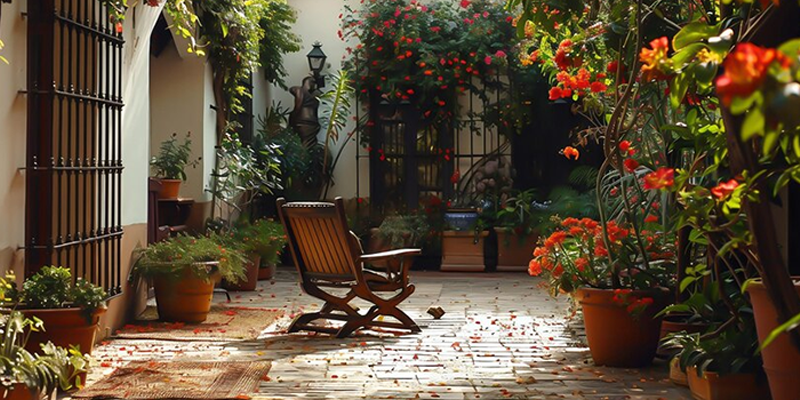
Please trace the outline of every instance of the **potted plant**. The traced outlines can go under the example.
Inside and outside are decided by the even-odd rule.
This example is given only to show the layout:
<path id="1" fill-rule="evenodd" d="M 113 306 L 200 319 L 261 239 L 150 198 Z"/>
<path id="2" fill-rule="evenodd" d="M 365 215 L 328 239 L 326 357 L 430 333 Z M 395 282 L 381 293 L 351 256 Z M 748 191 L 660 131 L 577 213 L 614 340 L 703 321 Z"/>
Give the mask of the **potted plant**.
<path id="1" fill-rule="evenodd" d="M 153 168 L 155 177 L 159 179 L 161 186 L 159 193 L 159 198 L 164 199 L 173 199 L 178 198 L 181 183 L 187 179 L 185 170 L 187 166 L 196 166 L 200 159 L 190 161 L 192 151 L 191 144 L 190 133 L 186 135 L 183 141 L 179 142 L 177 134 L 173 133 L 171 137 L 161 143 L 158 155 L 152 158 L 150 164 Z"/>
<path id="2" fill-rule="evenodd" d="M 534 190 L 519 192 L 514 196 L 506 200 L 498 212 L 494 229 L 497 235 L 498 255 L 497 271 L 527 271 L 533 249 L 537 240 L 537 228 L 540 221 L 538 210 L 534 209 Z"/>
<path id="3" fill-rule="evenodd" d="M 377 253 L 393 249 L 404 248 L 422 248 L 431 238 L 431 228 L 425 215 L 415 214 L 409 215 L 393 215 L 385 218 L 378 228 L 373 228 L 369 231 L 370 236 L 367 243 L 368 253 Z"/>
<path id="4" fill-rule="evenodd" d="M 173 321 L 191 323 L 199 323 L 205 321 L 210 310 L 214 286 L 221 278 L 234 283 L 245 279 L 245 266 L 247 259 L 240 251 L 227 245 L 227 241 L 214 232 L 198 237 L 186 236 L 179 236 L 152 245 L 140 251 L 132 272 L 132 277 L 140 277 L 150 280 L 154 286 L 159 317 L 162 321 Z"/>
<path id="5" fill-rule="evenodd" d="M 246 279 L 236 283 L 225 281 L 225 287 L 230 290 L 239 291 L 251 291 L 256 289 L 260 274 L 269 275 L 266 279 L 270 279 L 275 270 L 275 266 L 281 251 L 286 242 L 286 238 L 281 224 L 270 220 L 259 220 L 252 223 L 240 223 L 222 235 L 230 239 L 230 246 L 237 248 L 247 256 L 247 263 L 245 267 L 245 273 Z M 262 268 L 265 272 L 261 273 Z"/>
<path id="6" fill-rule="evenodd" d="M 638 256 L 638 241 L 632 228 L 609 220 L 605 227 L 591 219 L 565 218 L 548 237 L 540 240 L 540 246 L 533 251 L 534 258 L 529 265 L 529 273 L 534 276 L 543 275 L 547 278 L 552 294 L 571 293 L 582 306 L 587 339 L 595 364 L 616 367 L 639 367 L 651 363 L 658 345 L 661 320 L 657 315 L 668 303 L 668 288 L 672 286 L 674 277 L 674 265 L 669 262 L 670 235 L 643 230 L 638 233 L 644 236 L 649 257 L 646 263 Z"/>
<path id="7" fill-rule="evenodd" d="M 741 301 L 742 306 L 739 310 L 741 318 L 751 321 L 735 324 L 716 324 L 714 332 L 707 334 L 681 332 L 671 335 L 667 342 L 682 348 L 676 357 L 679 367 L 686 372 L 689 386 L 695 399 L 702 400 L 736 400 L 769 399 L 770 395 L 768 383 L 762 367 L 762 360 L 758 353 L 759 345 L 751 311 L 745 306 L 746 302 Z"/>
<path id="8" fill-rule="evenodd" d="M 28 319 L 22 313 L 14 311 L 0 316 L 0 385 L 0 391 L 3 399 L 22 400 L 37 400 L 45 396 L 49 396 L 58 388 L 66 391 L 81 386 L 80 375 L 85 373 L 89 361 L 76 348 L 66 350 L 50 342 L 43 344 L 36 354 L 29 352 L 27 340 L 31 333 L 44 329 L 41 321 Z"/>
<path id="9" fill-rule="evenodd" d="M 86 354 L 92 354 L 100 317 L 106 310 L 107 294 L 103 289 L 81 278 L 76 279 L 74 285 L 72 274 L 68 268 L 47 266 L 23 282 L 22 289 L 18 290 L 13 280 L 9 278 L 11 288 L 8 293 L 10 304 L 21 311 L 26 318 L 42 320 L 46 330 L 33 330 L 27 343 L 30 352 L 39 352 L 42 344 L 52 342 L 60 347 L 67 348 L 74 347 Z"/>

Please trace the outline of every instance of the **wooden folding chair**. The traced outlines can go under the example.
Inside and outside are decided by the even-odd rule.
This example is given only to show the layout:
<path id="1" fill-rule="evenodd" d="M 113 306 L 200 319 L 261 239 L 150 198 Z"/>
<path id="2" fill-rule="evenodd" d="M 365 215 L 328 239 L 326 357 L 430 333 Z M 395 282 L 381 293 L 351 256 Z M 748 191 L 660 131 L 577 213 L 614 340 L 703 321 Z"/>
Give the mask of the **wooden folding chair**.
<path id="1" fill-rule="evenodd" d="M 335 334 L 340 338 L 346 337 L 358 329 L 372 327 L 386 327 L 420 332 L 420 327 L 397 306 L 414 292 L 415 287 L 408 282 L 409 269 L 414 256 L 420 253 L 420 249 L 402 249 L 373 254 L 363 254 L 357 238 L 348 230 L 342 198 L 337 197 L 334 203 L 312 202 L 288 203 L 282 198 L 277 200 L 277 209 L 286 232 L 292 257 L 298 271 L 301 286 L 305 293 L 325 301 L 321 311 L 299 315 L 291 324 L 289 332 L 304 330 Z M 349 304 L 356 297 L 374 304 L 364 315 Z M 340 329 L 310 324 L 318 320 L 336 320 L 346 322 Z M 389 261 L 384 268 L 365 269 L 364 264 Z M 323 289 L 347 289 L 346 295 L 338 296 Z M 400 322 L 376 320 L 379 316 L 391 316 Z M 395 292 L 387 298 L 375 293 Z"/>

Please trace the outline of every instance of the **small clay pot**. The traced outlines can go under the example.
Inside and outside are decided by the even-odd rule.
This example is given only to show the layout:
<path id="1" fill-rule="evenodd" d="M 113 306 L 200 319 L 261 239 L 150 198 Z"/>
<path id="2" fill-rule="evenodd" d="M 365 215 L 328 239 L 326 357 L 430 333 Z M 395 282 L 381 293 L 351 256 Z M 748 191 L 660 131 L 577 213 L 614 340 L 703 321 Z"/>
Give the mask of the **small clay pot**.
<path id="1" fill-rule="evenodd" d="M 759 377 L 755 374 L 743 373 L 720 375 L 716 373 L 707 371 L 699 375 L 695 367 L 689 367 L 686 374 L 688 379 L 688 383 L 693 396 L 696 400 L 743 400 L 770 399 L 770 394 L 766 379 Z"/>
<path id="2" fill-rule="evenodd" d="M 261 255 L 255 254 L 250 256 L 249 260 L 245 267 L 246 280 L 233 284 L 235 283 L 224 282 L 224 286 L 227 290 L 234 291 L 252 291 L 256 290 L 259 278 L 259 270 Z"/>
<path id="3" fill-rule="evenodd" d="M 164 179 L 159 179 L 161 185 L 158 194 L 158 199 L 177 199 L 179 196 L 182 180 Z"/>
<path id="4" fill-rule="evenodd" d="M 180 279 L 159 276 L 154 278 L 154 287 L 158 312 L 161 321 L 193 323 L 200 323 L 206 320 L 211 307 L 215 283 L 215 279 L 204 280 L 187 271 Z"/>

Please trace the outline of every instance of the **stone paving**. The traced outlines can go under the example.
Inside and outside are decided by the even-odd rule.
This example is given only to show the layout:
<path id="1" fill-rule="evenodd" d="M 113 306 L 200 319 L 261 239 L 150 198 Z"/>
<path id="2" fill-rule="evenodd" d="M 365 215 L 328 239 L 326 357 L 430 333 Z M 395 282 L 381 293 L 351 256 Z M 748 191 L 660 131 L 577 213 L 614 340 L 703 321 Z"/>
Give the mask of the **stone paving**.
<path id="1" fill-rule="evenodd" d="M 259 339 L 246 342 L 183 342 L 112 340 L 101 345 L 94 354 L 100 365 L 89 376 L 90 383 L 133 359 L 269 360 L 273 362 L 268 378 L 261 383 L 259 393 L 250 394 L 253 399 L 665 399 L 692 399 L 688 390 L 669 384 L 664 362 L 643 370 L 595 368 L 581 339 L 580 323 L 571 314 L 568 298 L 553 299 L 539 285 L 540 281 L 523 274 L 453 274 L 434 272 L 411 272 L 417 291 L 401 306 L 423 329 L 422 333 L 397 335 L 386 332 L 365 331 L 344 340 L 309 333 L 286 334 L 284 330 L 294 315 L 305 310 L 315 310 L 321 305 L 318 300 L 301 293 L 294 273 L 284 268 L 273 282 L 260 282 L 259 292 L 233 293 L 233 303 L 285 310 L 285 316 L 264 331 Z M 431 305 L 439 305 L 447 312 L 439 321 L 425 313 Z M 214 301 L 225 301 L 224 295 Z"/>

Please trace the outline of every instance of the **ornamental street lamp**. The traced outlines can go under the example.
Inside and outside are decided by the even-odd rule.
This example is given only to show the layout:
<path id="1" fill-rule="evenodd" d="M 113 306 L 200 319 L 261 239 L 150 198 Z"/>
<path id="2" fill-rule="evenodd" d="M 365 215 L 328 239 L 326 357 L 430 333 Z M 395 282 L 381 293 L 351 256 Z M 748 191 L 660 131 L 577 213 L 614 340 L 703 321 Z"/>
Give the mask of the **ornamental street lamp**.
<path id="1" fill-rule="evenodd" d="M 317 83 L 317 87 L 321 88 L 325 86 L 325 78 L 322 74 L 322 71 L 325 65 L 327 58 L 326 54 L 321 50 L 322 44 L 319 42 L 315 42 L 312 49 L 307 56 L 309 64 L 310 69 Z"/>

